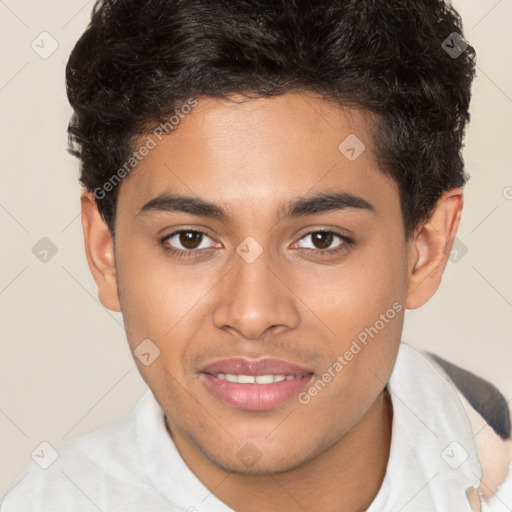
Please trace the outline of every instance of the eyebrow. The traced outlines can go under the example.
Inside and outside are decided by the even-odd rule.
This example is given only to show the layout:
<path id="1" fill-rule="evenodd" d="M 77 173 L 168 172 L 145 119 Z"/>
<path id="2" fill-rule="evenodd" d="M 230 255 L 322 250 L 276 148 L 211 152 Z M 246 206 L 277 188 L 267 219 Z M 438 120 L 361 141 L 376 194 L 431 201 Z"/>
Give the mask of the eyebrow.
<path id="1" fill-rule="evenodd" d="M 323 193 L 310 197 L 303 197 L 292 200 L 279 210 L 278 215 L 279 220 L 308 216 L 347 209 L 355 209 L 367 211 L 375 214 L 376 210 L 374 206 L 364 199 L 351 193 L 342 191 L 332 191 Z M 220 206 L 202 199 L 169 192 L 165 192 L 155 197 L 141 207 L 137 215 L 155 212 L 181 212 L 209 218 L 215 218 L 225 221 L 230 221 L 230 215 Z"/>

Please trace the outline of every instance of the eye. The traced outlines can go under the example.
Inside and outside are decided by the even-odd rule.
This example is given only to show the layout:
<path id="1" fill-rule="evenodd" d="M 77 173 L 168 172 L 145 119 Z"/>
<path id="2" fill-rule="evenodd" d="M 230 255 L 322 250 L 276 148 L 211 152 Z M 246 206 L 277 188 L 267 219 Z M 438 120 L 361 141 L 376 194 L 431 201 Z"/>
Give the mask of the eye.
<path id="1" fill-rule="evenodd" d="M 179 257 L 192 257 L 200 255 L 201 252 L 211 248 L 215 245 L 209 235 L 204 231 L 193 229 L 183 229 L 174 232 L 160 239 L 160 244 L 164 250 L 169 252 Z M 325 256 L 331 256 L 352 247 L 355 243 L 352 239 L 338 232 L 331 230 L 317 230 L 306 234 L 297 242 L 293 245 L 299 244 L 309 238 L 311 239 L 310 246 L 299 245 L 298 248 L 305 249 L 316 255 Z M 334 248 L 329 248 L 338 238 L 339 242 Z M 213 243 L 208 245 L 208 240 Z"/>
<path id="2" fill-rule="evenodd" d="M 161 245 L 167 250 L 178 254 L 189 253 L 213 247 L 213 245 L 204 244 L 206 238 L 210 240 L 212 239 L 204 232 L 199 230 L 185 229 L 174 232 L 160 240 Z"/>
<path id="3" fill-rule="evenodd" d="M 319 230 L 305 234 L 297 243 L 310 238 L 310 246 L 299 246 L 299 248 L 305 248 L 310 250 L 317 254 L 326 253 L 327 255 L 335 253 L 353 246 L 354 242 L 352 239 L 342 234 L 332 230 Z M 334 250 L 333 248 L 329 249 L 336 240 L 337 239 L 341 241 L 341 243 L 336 244 Z"/>

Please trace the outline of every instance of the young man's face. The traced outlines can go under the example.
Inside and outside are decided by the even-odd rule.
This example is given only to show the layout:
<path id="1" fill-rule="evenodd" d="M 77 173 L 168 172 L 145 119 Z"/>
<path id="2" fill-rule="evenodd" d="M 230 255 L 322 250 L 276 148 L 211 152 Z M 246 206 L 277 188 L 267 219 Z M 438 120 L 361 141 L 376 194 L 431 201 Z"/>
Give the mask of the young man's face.
<path id="1" fill-rule="evenodd" d="M 144 341 L 146 365 L 136 361 L 143 376 L 165 412 L 172 436 L 180 437 L 220 467 L 237 472 L 280 472 L 314 459 L 339 440 L 370 411 L 391 373 L 399 344 L 413 259 L 405 239 L 398 186 L 376 168 L 365 118 L 355 111 L 341 110 L 310 94 L 288 94 L 274 98 L 252 100 L 239 104 L 203 97 L 174 133 L 158 142 L 120 187 L 116 223 L 116 269 L 120 303 L 132 351 Z M 205 366 L 231 358 L 275 358 L 299 367 L 293 380 L 266 384 L 236 384 L 204 373 L 221 373 Z M 144 206 L 157 197 L 170 193 L 210 202 L 226 213 L 224 218 Z M 349 194 L 360 199 L 337 209 L 325 209 L 325 199 L 315 213 L 285 216 L 286 206 L 323 194 Z M 294 371 L 265 367 L 257 374 L 290 374 Z M 352 246 L 338 236 L 318 233 L 331 230 L 353 240 Z M 251 368 L 228 368 L 227 373 L 250 373 Z M 113 307 L 99 286 L 103 304 Z M 248 463 L 247 455 L 259 458 L 256 464 Z"/>

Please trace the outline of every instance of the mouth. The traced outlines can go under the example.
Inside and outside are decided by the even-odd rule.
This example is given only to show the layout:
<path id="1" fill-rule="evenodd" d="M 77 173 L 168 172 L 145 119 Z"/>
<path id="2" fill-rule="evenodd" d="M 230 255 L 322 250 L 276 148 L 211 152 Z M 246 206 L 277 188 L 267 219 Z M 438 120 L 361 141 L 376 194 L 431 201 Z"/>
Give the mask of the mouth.
<path id="1" fill-rule="evenodd" d="M 213 376 L 218 378 L 229 382 L 233 382 L 241 384 L 272 384 L 278 382 L 293 380 L 303 376 L 291 375 L 275 375 L 271 374 L 263 375 L 246 375 L 226 374 L 220 373 Z"/>
<path id="2" fill-rule="evenodd" d="M 251 360 L 243 358 L 233 358 L 214 362 L 206 366 L 199 372 L 201 380 L 207 389 L 217 398 L 226 404 L 235 408 L 253 411 L 260 411 L 272 409 L 284 404 L 299 393 L 312 379 L 314 374 L 313 370 L 278 359 L 268 359 Z"/>

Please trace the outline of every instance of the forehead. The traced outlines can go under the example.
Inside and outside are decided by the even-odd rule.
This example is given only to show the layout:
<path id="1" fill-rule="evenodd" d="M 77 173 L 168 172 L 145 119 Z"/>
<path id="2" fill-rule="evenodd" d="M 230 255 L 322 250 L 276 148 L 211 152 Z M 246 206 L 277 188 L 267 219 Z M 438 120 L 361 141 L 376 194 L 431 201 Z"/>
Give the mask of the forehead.
<path id="1" fill-rule="evenodd" d="M 149 134 L 156 144 L 140 162 L 121 188 L 119 200 L 128 199 L 131 206 L 139 208 L 153 198 L 166 191 L 199 197 L 215 203 L 222 203 L 228 213 L 238 208 L 245 209 L 276 203 L 276 208 L 282 213 L 283 199 L 336 189 L 363 196 L 374 197 L 379 190 L 378 202 L 397 202 L 397 188 L 395 182 L 379 171 L 371 146 L 370 131 L 374 120 L 368 113 L 349 108 L 342 108 L 311 93 L 289 93 L 278 97 L 250 99 L 234 96 L 232 101 L 208 97 L 198 98 L 196 106 L 182 118 L 174 132 L 159 138 Z M 141 143 L 148 139 L 144 136 Z"/>

